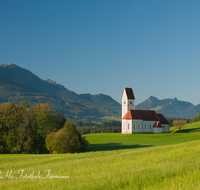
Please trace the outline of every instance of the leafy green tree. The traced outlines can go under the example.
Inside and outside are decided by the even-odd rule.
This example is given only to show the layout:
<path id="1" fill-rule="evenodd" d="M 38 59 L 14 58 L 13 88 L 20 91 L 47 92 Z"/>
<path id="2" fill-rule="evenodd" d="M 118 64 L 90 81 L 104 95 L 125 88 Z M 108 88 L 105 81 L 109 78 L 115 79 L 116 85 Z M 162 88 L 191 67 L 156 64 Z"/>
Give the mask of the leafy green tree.
<path id="1" fill-rule="evenodd" d="M 24 114 L 24 118 L 23 116 L 24 122 L 20 125 L 19 129 L 18 139 L 18 150 L 22 153 L 38 153 L 39 139 L 38 140 L 37 127 L 37 113 L 34 107 L 30 108 L 28 108 Z"/>
<path id="2" fill-rule="evenodd" d="M 55 143 L 56 135 L 55 137 L 56 133 L 57 132 L 53 132 L 48 135 L 47 136 L 45 140 L 47 149 L 49 150 L 50 154 L 53 152 L 53 147 Z"/>
<path id="3" fill-rule="evenodd" d="M 39 135 L 43 138 L 47 136 L 50 132 L 54 130 L 54 116 L 52 112 L 50 111 L 45 110 L 41 110 L 37 115 L 37 131 Z"/>
<path id="4" fill-rule="evenodd" d="M 49 153 L 46 147 L 45 140 L 46 136 L 52 132 L 56 132 L 64 126 L 66 119 L 62 113 L 57 113 L 54 115 L 49 105 L 45 104 L 39 104 L 35 107 L 28 108 L 27 102 L 20 102 L 19 105 L 12 103 L 5 103 L 0 106 L 0 153 Z"/>
<path id="5" fill-rule="evenodd" d="M 26 102 L 20 102 L 20 104 L 18 105 L 13 104 L 15 103 L 5 103 L 1 105 L 0 106 L 0 152 L 3 153 L 17 153 L 18 136 L 19 130 L 18 130 L 20 125 L 23 123 L 23 116 L 25 111 L 28 106 Z"/>
<path id="6" fill-rule="evenodd" d="M 55 122 L 54 127 L 55 125 L 55 130 L 57 131 L 62 128 L 63 128 L 64 125 L 66 121 L 65 115 L 64 117 L 63 113 L 59 112 L 58 111 L 55 115 Z"/>
<path id="7" fill-rule="evenodd" d="M 20 152 L 29 153 L 48 153 L 46 146 L 45 140 L 46 136 L 52 132 L 54 132 L 63 127 L 65 120 L 64 116 L 60 113 L 54 115 L 53 112 L 47 104 L 38 104 L 36 107 L 28 108 L 24 114 L 24 121 L 22 125 L 20 127 L 19 138 L 19 144 L 18 149 L 19 147 Z"/>
<path id="8" fill-rule="evenodd" d="M 80 133 L 77 130 L 74 124 L 69 121 L 65 123 L 64 127 L 55 133 L 54 134 L 50 133 L 46 138 L 46 146 L 50 152 L 53 150 L 53 153 L 70 153 L 81 152 L 85 151 L 88 144 L 88 141 L 84 138 L 86 137 L 81 137 Z"/>

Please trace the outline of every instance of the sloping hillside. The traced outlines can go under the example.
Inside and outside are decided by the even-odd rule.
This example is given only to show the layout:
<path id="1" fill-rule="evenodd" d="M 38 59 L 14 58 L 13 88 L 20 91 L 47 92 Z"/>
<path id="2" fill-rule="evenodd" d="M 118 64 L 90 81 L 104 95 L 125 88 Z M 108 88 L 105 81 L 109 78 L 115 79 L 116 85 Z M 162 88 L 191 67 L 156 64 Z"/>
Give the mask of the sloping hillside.
<path id="1" fill-rule="evenodd" d="M 63 86 L 49 79 L 45 81 L 41 79 L 29 71 L 18 66 L 14 64 L 6 64 L 4 65 L 0 65 L 0 103 L 9 102 L 19 103 L 21 101 L 27 101 L 30 106 L 32 106 L 38 103 L 46 103 L 50 105 L 56 112 L 60 111 L 65 114 L 66 118 L 73 121 L 80 120 L 93 120 L 95 121 L 100 119 L 105 116 L 120 116 L 121 108 L 120 104 L 107 95 L 99 94 L 100 95 L 82 94 L 79 95 L 74 92 L 67 89 Z"/>

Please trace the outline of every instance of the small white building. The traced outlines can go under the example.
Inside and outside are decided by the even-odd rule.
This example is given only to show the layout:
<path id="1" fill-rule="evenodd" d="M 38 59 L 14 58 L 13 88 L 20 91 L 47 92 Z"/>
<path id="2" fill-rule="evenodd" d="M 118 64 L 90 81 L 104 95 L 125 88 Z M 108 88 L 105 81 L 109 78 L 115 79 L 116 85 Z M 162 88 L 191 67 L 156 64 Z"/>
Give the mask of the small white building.
<path id="1" fill-rule="evenodd" d="M 142 133 L 161 133 L 170 132 L 170 125 L 166 118 L 161 114 L 157 114 L 155 111 L 149 110 L 135 110 L 134 101 L 135 99 L 132 88 L 125 88 L 122 97 L 122 132 L 123 134 Z"/>

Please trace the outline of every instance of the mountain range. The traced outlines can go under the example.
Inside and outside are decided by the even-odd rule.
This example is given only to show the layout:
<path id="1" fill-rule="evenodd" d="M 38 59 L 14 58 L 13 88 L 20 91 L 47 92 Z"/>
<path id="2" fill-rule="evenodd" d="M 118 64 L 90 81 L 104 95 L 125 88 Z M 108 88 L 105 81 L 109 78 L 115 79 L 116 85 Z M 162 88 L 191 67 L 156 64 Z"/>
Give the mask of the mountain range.
<path id="1" fill-rule="evenodd" d="M 114 100 L 109 96 L 102 94 L 95 95 L 87 94 L 81 94 L 79 95 L 74 92 L 67 89 L 63 86 L 49 79 L 47 80 L 43 80 L 29 71 L 16 65 L 11 63 L 12 64 L 8 64 L 0 65 L 0 104 L 5 102 L 9 102 L 18 103 L 22 101 L 27 101 L 29 106 L 33 106 L 39 103 L 45 103 L 49 104 L 52 109 L 56 112 L 60 111 L 64 114 L 67 119 L 74 121 L 78 120 L 97 121 L 103 117 L 108 116 L 113 116 L 118 117 L 121 113 L 121 107 L 119 103 Z"/>
<path id="2" fill-rule="evenodd" d="M 186 118 L 193 118 L 197 116 L 200 109 L 200 104 L 196 105 L 196 106 L 191 103 L 185 101 L 181 101 L 176 98 L 172 99 L 166 99 L 160 100 L 155 97 L 151 96 L 148 99 L 141 103 L 136 106 L 136 109 L 143 110 L 154 110 L 158 113 L 162 113 L 163 115 L 167 117 Z"/>
<path id="3" fill-rule="evenodd" d="M 62 112 L 68 120 L 77 121 L 75 120 L 99 121 L 106 116 L 111 116 L 120 117 L 121 113 L 121 105 L 116 101 L 107 95 L 101 94 L 96 95 L 86 94 L 77 94 L 74 92 L 69 90 L 60 84 L 58 84 L 50 79 L 46 80 L 41 79 L 30 71 L 20 67 L 12 63 L 8 64 L 0 65 L 0 104 L 7 102 L 18 103 L 22 101 L 27 101 L 29 106 L 33 106 L 39 103 L 45 103 L 49 104 L 52 109 L 56 112 Z M 197 116 L 200 109 L 200 104 L 196 106 L 188 102 L 180 101 L 176 98 L 172 99 L 166 99 L 160 100 L 155 97 L 151 96 L 148 99 L 141 103 L 136 106 L 136 109 L 143 110 L 154 110 L 158 113 L 162 113 L 165 117 L 188 118 L 193 118 Z"/>

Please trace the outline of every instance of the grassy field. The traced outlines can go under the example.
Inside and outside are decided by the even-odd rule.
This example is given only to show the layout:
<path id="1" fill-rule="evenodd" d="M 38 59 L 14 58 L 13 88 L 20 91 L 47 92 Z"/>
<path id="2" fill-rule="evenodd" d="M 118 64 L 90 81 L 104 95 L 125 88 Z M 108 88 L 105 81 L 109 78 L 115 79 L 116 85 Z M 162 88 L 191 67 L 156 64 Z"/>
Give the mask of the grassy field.
<path id="1" fill-rule="evenodd" d="M 110 150 L 129 149 L 155 146 L 176 144 L 200 139 L 200 122 L 196 122 L 196 123 L 187 124 L 186 127 L 179 131 L 175 128 L 171 128 L 171 133 L 151 134 L 126 134 L 126 135 L 118 133 L 107 133 L 109 134 L 101 133 L 84 135 L 90 143 L 88 147 L 88 151 L 99 151 Z"/>
<path id="2" fill-rule="evenodd" d="M 121 118 L 117 117 L 104 117 L 101 119 L 108 120 L 112 120 L 121 121 Z"/>
<path id="3" fill-rule="evenodd" d="M 131 135 L 113 134 L 99 134 L 85 135 L 91 144 L 88 148 L 91 152 L 76 154 L 48 155 L 0 155 L 0 169 L 2 172 L 0 175 L 0 189 L 82 189 L 80 190 L 95 189 L 101 190 L 108 189 L 146 189 L 150 190 L 163 189 L 170 189 L 174 190 L 181 189 L 200 189 L 200 139 L 200 123 L 189 124 L 185 129 L 178 131 L 172 128 L 172 133 L 164 134 L 135 134 Z M 50 173 L 53 176 L 67 176 L 70 178 L 51 178 L 47 177 L 47 173 L 44 173 L 45 170 L 51 170 Z M 8 170 L 12 172 L 13 178 L 3 178 Z M 24 170 L 24 176 L 27 172 L 27 177 L 20 178 L 20 170 Z M 36 177 L 40 171 L 39 178 L 28 178 L 32 172 Z"/>

